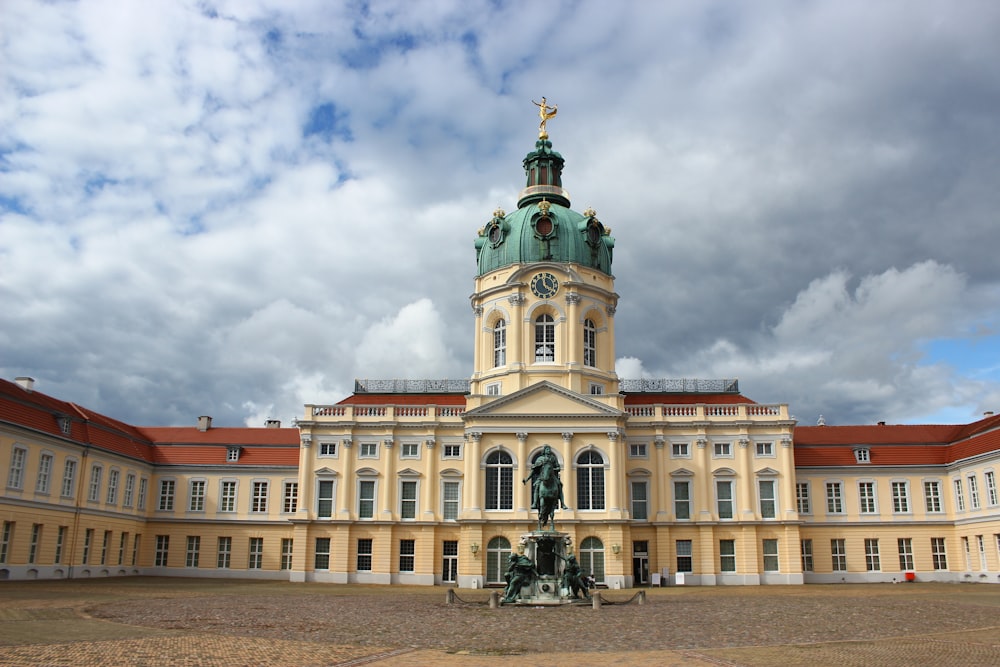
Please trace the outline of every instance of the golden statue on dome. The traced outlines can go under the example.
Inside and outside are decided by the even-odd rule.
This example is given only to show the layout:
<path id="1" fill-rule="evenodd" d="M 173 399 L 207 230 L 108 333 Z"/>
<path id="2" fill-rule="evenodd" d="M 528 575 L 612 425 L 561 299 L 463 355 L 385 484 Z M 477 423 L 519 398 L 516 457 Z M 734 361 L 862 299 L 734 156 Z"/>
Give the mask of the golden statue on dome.
<path id="1" fill-rule="evenodd" d="M 546 122 L 550 119 L 556 116 L 558 105 L 548 106 L 546 99 L 543 95 L 541 103 L 532 100 L 533 104 L 539 107 L 539 115 L 541 119 L 539 127 L 539 139 L 544 140 L 549 138 L 546 130 Z"/>

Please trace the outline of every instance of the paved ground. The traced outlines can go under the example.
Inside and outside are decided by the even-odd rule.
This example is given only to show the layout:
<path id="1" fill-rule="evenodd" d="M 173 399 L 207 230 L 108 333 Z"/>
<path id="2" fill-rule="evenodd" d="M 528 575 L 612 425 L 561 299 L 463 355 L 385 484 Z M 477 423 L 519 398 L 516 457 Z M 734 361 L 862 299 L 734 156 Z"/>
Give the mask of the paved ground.
<path id="1" fill-rule="evenodd" d="M 198 666 L 265 665 L 413 667 L 427 665 L 505 665 L 525 659 L 553 666 L 626 665 L 758 666 L 771 665 L 1000 665 L 1000 586 L 977 584 L 902 584 L 668 588 L 648 590 L 646 604 L 626 603 L 634 591 L 601 591 L 608 603 L 597 610 L 588 605 L 561 608 L 488 608 L 488 591 L 457 591 L 459 603 L 446 605 L 446 589 L 178 579 L 125 578 L 96 580 L 0 583 L 0 665 L 115 665 Z"/>

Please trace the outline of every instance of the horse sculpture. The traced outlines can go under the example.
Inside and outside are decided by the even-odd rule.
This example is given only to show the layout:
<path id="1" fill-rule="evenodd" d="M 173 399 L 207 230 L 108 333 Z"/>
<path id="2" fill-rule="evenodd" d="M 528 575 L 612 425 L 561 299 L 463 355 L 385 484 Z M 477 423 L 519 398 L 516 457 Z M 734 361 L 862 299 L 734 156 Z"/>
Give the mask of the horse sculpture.
<path id="1" fill-rule="evenodd" d="M 554 465 L 550 463 L 545 463 L 538 472 L 538 494 L 537 498 L 538 504 L 538 530 L 542 530 L 546 523 L 550 523 L 550 530 L 555 531 L 554 514 L 560 502 L 560 481 Z"/>

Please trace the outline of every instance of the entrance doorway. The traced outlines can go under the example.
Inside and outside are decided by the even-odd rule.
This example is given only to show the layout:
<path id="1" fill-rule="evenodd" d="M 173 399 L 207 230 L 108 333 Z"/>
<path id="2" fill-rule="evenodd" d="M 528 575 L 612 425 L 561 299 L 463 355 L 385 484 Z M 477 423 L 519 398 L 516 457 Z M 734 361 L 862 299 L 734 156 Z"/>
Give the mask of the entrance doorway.
<path id="1" fill-rule="evenodd" d="M 442 583 L 454 583 L 457 579 L 458 555 L 458 541 L 443 541 Z"/>
<path id="2" fill-rule="evenodd" d="M 649 585 L 648 541 L 633 541 L 633 571 L 634 585 Z"/>

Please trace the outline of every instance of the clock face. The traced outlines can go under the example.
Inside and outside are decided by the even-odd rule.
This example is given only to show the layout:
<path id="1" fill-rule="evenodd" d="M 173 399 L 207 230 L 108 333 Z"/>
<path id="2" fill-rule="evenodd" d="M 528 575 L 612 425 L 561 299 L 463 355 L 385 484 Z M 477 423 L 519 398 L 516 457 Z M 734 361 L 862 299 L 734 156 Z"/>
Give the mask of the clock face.
<path id="1" fill-rule="evenodd" d="M 530 285 L 532 291 L 538 298 L 550 298 L 558 292 L 559 284 L 555 276 L 550 273 L 539 273 L 532 278 Z"/>

